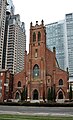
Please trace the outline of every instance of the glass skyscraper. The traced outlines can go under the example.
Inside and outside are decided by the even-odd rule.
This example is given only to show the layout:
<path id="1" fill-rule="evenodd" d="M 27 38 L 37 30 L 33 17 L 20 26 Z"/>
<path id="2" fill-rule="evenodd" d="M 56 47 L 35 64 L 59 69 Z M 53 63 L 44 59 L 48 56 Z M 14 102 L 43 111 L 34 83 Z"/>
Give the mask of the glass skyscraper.
<path id="1" fill-rule="evenodd" d="M 50 24 L 45 25 L 46 29 L 46 44 L 47 48 L 53 50 L 53 47 L 56 47 L 56 55 L 59 65 L 61 68 L 62 69 L 66 70 L 67 66 L 69 70 L 69 76 L 73 76 L 73 13 L 69 13 L 71 14 L 66 14 L 65 17 L 65 19 L 61 21 L 52 23 Z"/>
<path id="2" fill-rule="evenodd" d="M 46 43 L 47 48 L 48 48 L 53 51 L 53 47 L 57 48 L 56 49 L 56 54 L 57 60 L 59 64 L 59 67 L 63 69 L 65 69 L 65 65 L 64 67 L 65 61 L 65 49 L 64 45 L 65 37 L 64 32 L 65 34 L 64 30 L 65 32 L 64 21 L 61 21 L 57 22 L 49 24 L 46 25 L 46 40 L 47 38 Z"/>
<path id="3" fill-rule="evenodd" d="M 67 45 L 68 51 L 68 56 L 67 54 L 68 58 L 68 61 L 69 73 L 70 76 L 73 76 L 73 13 L 69 13 L 71 14 L 66 14 L 65 16 L 66 30 L 67 31 L 66 34 Z"/>

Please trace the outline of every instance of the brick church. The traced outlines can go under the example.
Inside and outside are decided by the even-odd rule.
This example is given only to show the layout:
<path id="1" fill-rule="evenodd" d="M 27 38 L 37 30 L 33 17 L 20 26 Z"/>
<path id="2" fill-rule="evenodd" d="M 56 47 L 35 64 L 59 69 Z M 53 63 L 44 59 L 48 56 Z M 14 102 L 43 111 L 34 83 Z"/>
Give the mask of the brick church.
<path id="1" fill-rule="evenodd" d="M 26 52 L 25 56 L 25 60 L 24 61 L 25 65 L 24 70 L 17 74 L 16 73 L 14 77 L 13 88 L 13 98 L 16 100 L 21 100 L 21 94 L 25 86 L 27 89 L 27 101 L 34 102 L 40 102 L 47 101 L 48 95 L 48 91 L 52 88 L 56 89 L 55 90 L 55 97 L 56 101 L 61 100 L 69 99 L 68 98 L 68 69 L 65 71 L 59 68 L 58 62 L 56 58 L 56 51 L 54 46 L 53 51 L 53 52 L 46 48 L 46 30 L 44 25 L 44 21 L 42 20 L 40 25 L 38 25 L 38 21 L 36 21 L 36 25 L 34 27 L 31 21 L 30 26 L 30 36 L 29 49 L 29 53 Z"/>

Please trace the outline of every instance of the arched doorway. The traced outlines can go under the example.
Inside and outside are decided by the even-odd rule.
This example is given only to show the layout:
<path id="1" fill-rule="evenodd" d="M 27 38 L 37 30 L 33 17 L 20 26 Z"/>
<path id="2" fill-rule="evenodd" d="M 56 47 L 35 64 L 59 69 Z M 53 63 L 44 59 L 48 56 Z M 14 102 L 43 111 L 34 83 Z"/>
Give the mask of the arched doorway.
<path id="1" fill-rule="evenodd" d="M 15 98 L 15 99 L 19 99 L 20 97 L 19 93 L 17 91 Z"/>
<path id="2" fill-rule="evenodd" d="M 38 100 L 38 91 L 35 89 L 33 92 L 33 100 Z"/>
<path id="3" fill-rule="evenodd" d="M 58 94 L 58 99 L 63 99 L 63 94 L 61 90 Z"/>

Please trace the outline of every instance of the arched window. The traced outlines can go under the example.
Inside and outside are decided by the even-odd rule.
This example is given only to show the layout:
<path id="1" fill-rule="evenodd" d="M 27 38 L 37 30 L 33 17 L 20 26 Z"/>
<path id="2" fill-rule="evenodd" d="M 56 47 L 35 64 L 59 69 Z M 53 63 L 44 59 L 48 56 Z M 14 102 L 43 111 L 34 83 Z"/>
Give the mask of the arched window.
<path id="1" fill-rule="evenodd" d="M 33 77 L 38 77 L 39 75 L 39 66 L 36 64 L 33 68 Z"/>
<path id="2" fill-rule="evenodd" d="M 33 92 L 33 100 L 38 100 L 38 91 L 35 89 Z"/>
<path id="3" fill-rule="evenodd" d="M 58 94 L 58 99 L 63 99 L 63 94 L 61 90 Z"/>
<path id="4" fill-rule="evenodd" d="M 41 39 L 41 34 L 42 33 L 38 32 L 38 41 L 42 40 Z"/>
<path id="5" fill-rule="evenodd" d="M 21 87 L 21 83 L 22 82 L 18 81 L 18 87 Z"/>
<path id="6" fill-rule="evenodd" d="M 33 36 L 33 42 L 37 41 L 36 40 L 36 33 L 34 31 Z"/>
<path id="7" fill-rule="evenodd" d="M 59 85 L 63 85 L 63 80 L 61 78 L 59 81 Z"/>

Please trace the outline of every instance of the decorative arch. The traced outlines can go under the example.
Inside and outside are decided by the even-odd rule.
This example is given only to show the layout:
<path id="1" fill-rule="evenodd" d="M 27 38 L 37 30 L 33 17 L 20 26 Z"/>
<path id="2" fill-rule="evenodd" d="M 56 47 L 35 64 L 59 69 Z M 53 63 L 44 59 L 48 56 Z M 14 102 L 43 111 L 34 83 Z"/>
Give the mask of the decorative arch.
<path id="1" fill-rule="evenodd" d="M 33 77 L 36 78 L 34 77 L 39 77 L 39 70 L 40 72 L 39 67 L 36 63 L 33 68 Z"/>
<path id="2" fill-rule="evenodd" d="M 38 32 L 38 41 L 42 40 L 41 39 L 41 34 L 42 33 Z"/>
<path id="3" fill-rule="evenodd" d="M 21 87 L 21 83 L 22 82 L 18 81 L 18 85 L 16 86 Z"/>
<path id="4" fill-rule="evenodd" d="M 38 90 L 36 88 L 33 92 L 33 100 L 38 100 Z"/>
<path id="5" fill-rule="evenodd" d="M 37 41 L 36 40 L 36 33 L 34 31 L 33 36 L 33 42 Z"/>
<path id="6" fill-rule="evenodd" d="M 16 90 L 14 94 L 14 99 L 21 100 L 21 91 L 20 90 Z"/>
<path id="7" fill-rule="evenodd" d="M 63 85 L 63 80 L 61 78 L 59 81 L 59 85 Z"/>
<path id="8" fill-rule="evenodd" d="M 58 100 L 62 99 L 65 99 L 66 98 L 65 91 L 61 88 L 59 88 L 56 94 L 56 100 L 60 99 Z"/>

